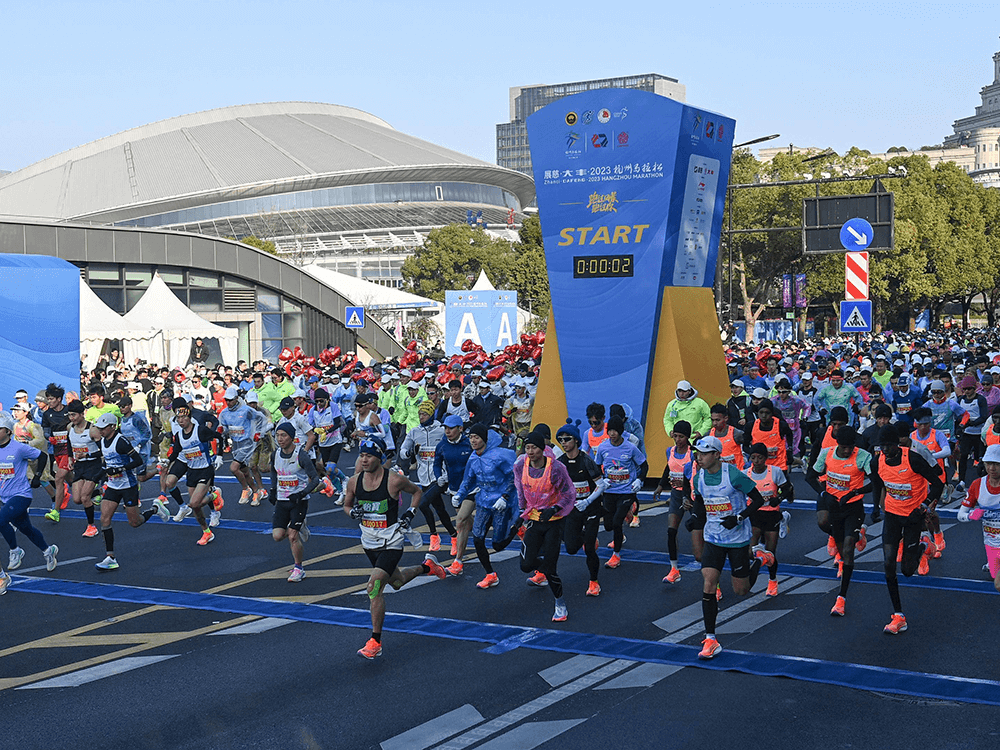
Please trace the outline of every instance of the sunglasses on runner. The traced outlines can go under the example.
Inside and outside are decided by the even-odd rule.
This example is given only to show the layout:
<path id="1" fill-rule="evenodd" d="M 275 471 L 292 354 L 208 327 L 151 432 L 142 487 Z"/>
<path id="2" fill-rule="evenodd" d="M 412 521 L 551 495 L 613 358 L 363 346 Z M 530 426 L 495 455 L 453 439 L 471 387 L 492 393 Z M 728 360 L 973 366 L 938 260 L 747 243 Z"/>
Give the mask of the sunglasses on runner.
<path id="1" fill-rule="evenodd" d="M 567 435 L 563 435 L 557 436 L 557 441 L 560 442 L 565 442 L 570 441 L 575 439 L 570 435 Z"/>

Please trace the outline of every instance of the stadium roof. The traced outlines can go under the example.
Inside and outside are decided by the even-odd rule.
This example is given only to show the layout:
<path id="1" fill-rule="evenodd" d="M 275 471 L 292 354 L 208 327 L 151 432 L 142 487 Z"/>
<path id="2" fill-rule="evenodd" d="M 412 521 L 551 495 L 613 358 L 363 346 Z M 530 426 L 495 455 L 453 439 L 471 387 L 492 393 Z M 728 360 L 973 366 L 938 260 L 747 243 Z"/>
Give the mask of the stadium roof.
<path id="1" fill-rule="evenodd" d="M 517 195 L 523 206 L 534 198 L 533 182 L 527 176 L 465 155 L 400 132 L 381 119 L 357 109 L 324 103 L 283 102 L 241 105 L 185 115 L 138 127 L 65 151 L 0 178 L 0 215 L 11 217 L 90 220 L 112 222 L 219 201 L 334 186 L 386 182 L 452 180 L 496 185 Z"/>

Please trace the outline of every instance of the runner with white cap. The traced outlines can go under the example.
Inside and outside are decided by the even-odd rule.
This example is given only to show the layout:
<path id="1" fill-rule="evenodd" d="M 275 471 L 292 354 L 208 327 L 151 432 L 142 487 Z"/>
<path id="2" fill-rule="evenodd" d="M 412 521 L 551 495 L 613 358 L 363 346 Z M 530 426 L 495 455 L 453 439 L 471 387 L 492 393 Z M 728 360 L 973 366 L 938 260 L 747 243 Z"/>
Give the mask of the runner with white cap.
<path id="1" fill-rule="evenodd" d="M 751 559 L 750 546 L 752 534 L 749 516 L 763 505 L 764 500 L 753 480 L 734 466 L 721 461 L 722 444 L 715 436 L 706 436 L 695 442 L 696 460 L 699 467 L 693 482 L 694 498 L 692 504 L 694 515 L 705 519 L 704 537 L 705 542 L 701 560 L 703 580 L 702 607 L 706 633 L 699 659 L 712 659 L 722 650 L 715 633 L 718 610 L 717 590 L 722 570 L 727 560 L 730 564 L 733 592 L 741 597 L 748 594 L 755 583 L 762 561 L 758 556 Z"/>
<path id="2" fill-rule="evenodd" d="M 239 504 L 249 503 L 255 494 L 263 490 L 263 486 L 259 484 L 249 469 L 249 464 L 266 425 L 262 414 L 249 406 L 239 398 L 239 389 L 234 385 L 230 385 L 224 393 L 226 407 L 219 415 L 219 422 L 225 435 L 229 441 L 232 458 L 230 469 L 239 482 L 242 490 Z"/>

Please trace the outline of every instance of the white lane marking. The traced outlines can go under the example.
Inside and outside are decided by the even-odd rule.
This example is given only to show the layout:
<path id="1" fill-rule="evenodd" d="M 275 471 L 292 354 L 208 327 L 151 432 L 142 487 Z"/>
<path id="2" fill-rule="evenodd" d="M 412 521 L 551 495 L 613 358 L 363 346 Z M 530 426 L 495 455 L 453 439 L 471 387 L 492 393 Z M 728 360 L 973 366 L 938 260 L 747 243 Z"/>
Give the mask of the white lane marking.
<path id="1" fill-rule="evenodd" d="M 607 680 L 636 663 L 630 660 L 616 660 L 611 663 L 574 681 L 552 690 L 484 724 L 473 728 L 441 745 L 437 746 L 436 750 L 461 750 L 492 735 L 502 731 L 514 724 L 520 724 L 528 717 L 548 709 L 560 701 Z"/>
<path id="2" fill-rule="evenodd" d="M 576 719 L 574 720 L 564 720 L 536 722 L 521 725 L 498 737 L 480 746 L 479 750 L 531 750 L 576 726 L 587 719 Z"/>
<path id="3" fill-rule="evenodd" d="M 838 587 L 840 583 L 839 580 L 819 579 L 806 579 L 794 578 L 791 580 L 802 581 L 807 581 L 801 585 L 787 591 L 780 591 L 780 595 L 790 594 L 794 595 L 805 594 L 824 594 Z"/>
<path id="4" fill-rule="evenodd" d="M 751 633 L 794 610 L 760 610 L 745 613 L 717 627 L 717 633 Z"/>
<path id="5" fill-rule="evenodd" d="M 451 736 L 468 729 L 483 721 L 484 717 L 470 704 L 466 704 L 456 709 L 448 712 L 380 743 L 381 750 L 423 750 Z"/>
<path id="6" fill-rule="evenodd" d="M 97 559 L 95 556 L 87 556 L 66 560 L 59 560 L 56 568 L 76 563 L 91 561 Z M 46 570 L 46 565 L 41 565 L 28 568 L 18 569 L 15 571 L 7 571 L 12 573 L 16 576 L 39 571 Z"/>
<path id="7" fill-rule="evenodd" d="M 642 663 L 635 668 L 609 681 L 596 686 L 593 690 L 602 690 L 636 688 L 642 688 L 649 687 L 683 669 L 684 667 L 654 663 Z"/>
<path id="8" fill-rule="evenodd" d="M 208 635 L 212 636 L 233 635 L 256 634 L 280 627 L 296 621 L 294 620 L 279 618 L 268 617 L 252 622 L 246 623 L 223 630 L 213 632 Z"/>
<path id="9" fill-rule="evenodd" d="M 18 690 L 54 688 L 76 687 L 105 678 L 174 658 L 180 654 L 167 655 L 126 657 L 110 662 L 56 677 L 50 679 L 16 688 Z"/>
<path id="10" fill-rule="evenodd" d="M 556 687 L 613 661 L 608 658 L 598 657 L 584 654 L 580 654 L 543 670 L 538 673 L 550 686 Z"/>

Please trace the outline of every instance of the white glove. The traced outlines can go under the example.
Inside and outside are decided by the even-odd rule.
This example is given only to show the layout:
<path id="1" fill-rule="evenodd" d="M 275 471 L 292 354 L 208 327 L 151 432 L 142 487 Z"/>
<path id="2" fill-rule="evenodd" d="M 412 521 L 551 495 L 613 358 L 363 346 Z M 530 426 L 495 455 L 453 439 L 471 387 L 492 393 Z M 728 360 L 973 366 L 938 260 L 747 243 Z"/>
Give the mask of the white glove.
<path id="1" fill-rule="evenodd" d="M 963 522 L 968 522 L 970 519 L 970 515 L 971 509 L 963 504 L 959 506 L 957 514 L 958 521 Z"/>
<path id="2" fill-rule="evenodd" d="M 636 478 L 631 485 L 632 492 L 638 492 L 642 487 L 643 483 L 641 479 Z"/>
<path id="3" fill-rule="evenodd" d="M 443 488 L 447 486 L 448 482 L 447 475 L 443 474 L 436 480 L 438 486 Z"/>
<path id="4" fill-rule="evenodd" d="M 460 508 L 462 503 L 457 494 L 452 493 L 451 498 L 451 502 L 454 508 Z"/>
<path id="5" fill-rule="evenodd" d="M 505 510 L 507 506 L 507 501 L 502 497 L 497 500 L 493 506 L 493 510 L 496 511 L 501 512 Z"/>
<path id="6" fill-rule="evenodd" d="M 216 471 L 221 470 L 223 463 L 223 459 L 221 455 L 216 455 L 214 459 L 214 467 Z"/>
<path id="7" fill-rule="evenodd" d="M 578 511 L 582 512 L 586 510 L 590 503 L 593 496 L 589 494 L 589 496 L 582 498 L 578 499 L 575 503 L 575 507 Z"/>

